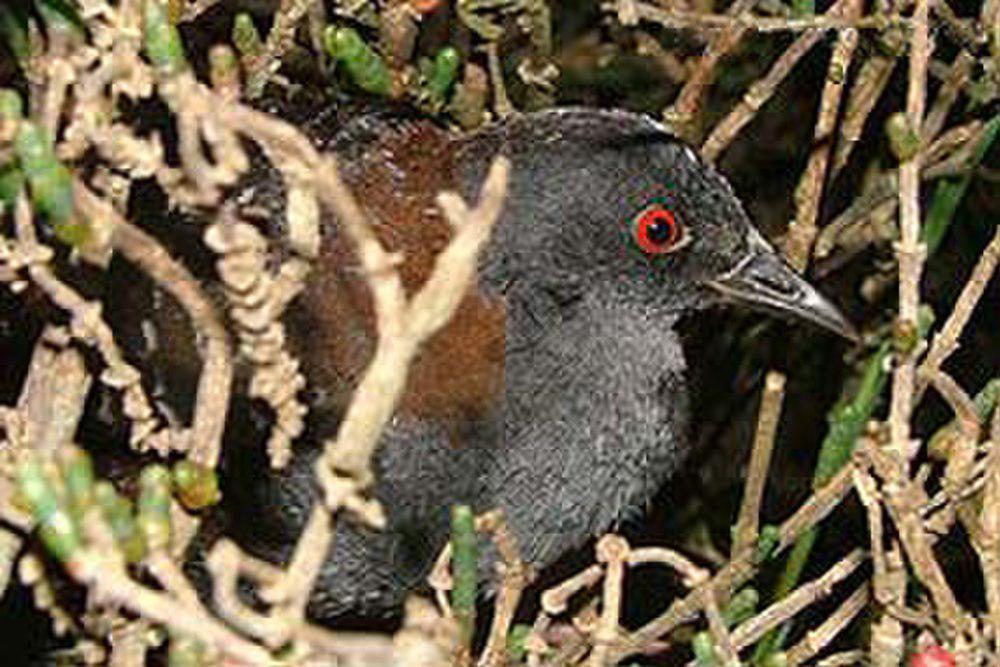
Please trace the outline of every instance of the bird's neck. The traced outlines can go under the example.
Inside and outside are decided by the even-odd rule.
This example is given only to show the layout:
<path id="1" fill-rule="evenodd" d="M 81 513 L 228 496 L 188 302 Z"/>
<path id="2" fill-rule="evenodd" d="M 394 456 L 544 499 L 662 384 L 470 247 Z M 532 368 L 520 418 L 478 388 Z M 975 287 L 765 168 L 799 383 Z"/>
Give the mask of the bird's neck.
<path id="1" fill-rule="evenodd" d="M 502 463 L 485 469 L 487 495 L 504 508 L 523 544 L 526 556 L 535 564 L 546 565 L 567 547 L 584 542 L 590 536 L 607 530 L 631 509 L 640 508 L 679 465 L 687 448 L 688 399 L 684 376 L 685 363 L 672 318 L 603 304 L 596 298 L 585 297 L 569 306 L 539 303 L 539 290 L 508 291 L 508 332 L 505 363 L 506 397 Z"/>

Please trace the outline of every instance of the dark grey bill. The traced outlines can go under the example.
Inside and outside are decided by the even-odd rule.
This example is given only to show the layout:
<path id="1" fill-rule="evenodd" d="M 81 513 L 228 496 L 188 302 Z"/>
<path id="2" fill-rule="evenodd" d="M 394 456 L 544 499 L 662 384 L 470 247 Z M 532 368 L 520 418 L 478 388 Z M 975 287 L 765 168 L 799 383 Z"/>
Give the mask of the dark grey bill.
<path id="1" fill-rule="evenodd" d="M 735 268 L 710 280 L 707 284 L 732 302 L 743 304 L 779 315 L 801 318 L 852 341 L 860 339 L 856 330 L 835 305 L 834 305 L 786 264 L 777 254 L 761 248 L 745 257 Z"/>

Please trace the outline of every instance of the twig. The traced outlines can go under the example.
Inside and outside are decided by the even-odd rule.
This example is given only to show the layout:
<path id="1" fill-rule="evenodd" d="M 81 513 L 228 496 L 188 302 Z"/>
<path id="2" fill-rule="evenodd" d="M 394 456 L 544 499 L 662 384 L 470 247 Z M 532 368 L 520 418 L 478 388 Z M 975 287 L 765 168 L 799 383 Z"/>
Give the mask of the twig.
<path id="1" fill-rule="evenodd" d="M 213 600 L 220 616 L 239 630 L 263 641 L 265 645 L 273 649 L 278 648 L 287 641 L 291 633 L 293 623 L 296 619 L 285 616 L 268 616 L 257 612 L 243 604 L 237 593 L 239 576 L 244 572 L 241 563 L 242 556 L 235 544 L 226 539 L 220 539 L 213 547 L 207 558 L 207 565 L 212 575 L 213 589 Z"/>
<path id="2" fill-rule="evenodd" d="M 703 587 L 702 591 L 704 612 L 707 620 L 714 651 L 725 667 L 737 667 L 741 664 L 734 639 L 730 633 L 720 612 L 715 594 L 711 587 Z"/>
<path id="3" fill-rule="evenodd" d="M 284 326 L 280 320 L 285 307 L 302 289 L 309 267 L 298 255 L 288 259 L 272 274 L 267 265 L 267 242 L 255 227 L 236 218 L 230 207 L 226 206 L 220 215 L 220 221 L 209 226 L 204 233 L 205 244 L 220 256 L 216 264 L 239 341 L 239 352 L 251 363 L 253 371 L 247 392 L 250 397 L 266 401 L 275 415 L 267 445 L 272 467 L 281 468 L 291 460 L 291 442 L 303 432 L 306 407 L 296 396 L 305 386 L 305 378 L 299 369 L 299 363 L 287 349 Z"/>
<path id="4" fill-rule="evenodd" d="M 823 659 L 816 663 L 816 667 L 850 667 L 864 663 L 865 656 L 863 651 L 857 650 L 851 650 L 835 654 Z"/>
<path id="5" fill-rule="evenodd" d="M 579 592 L 595 585 L 603 576 L 604 568 L 599 565 L 593 565 L 573 576 L 564 580 L 555 586 L 543 592 L 541 596 L 541 606 L 544 613 L 553 616 L 563 613 L 567 609 L 569 600 Z"/>
<path id="6" fill-rule="evenodd" d="M 597 562 L 605 564 L 604 583 L 601 613 L 597 628 L 593 635 L 593 649 L 588 662 L 589 667 L 603 667 L 609 663 L 609 652 L 612 645 L 618 638 L 620 633 L 619 620 L 621 608 L 625 569 L 629 552 L 629 545 L 624 539 L 616 535 L 610 534 L 600 538 L 596 547 Z"/>
<path id="7" fill-rule="evenodd" d="M 924 259 L 924 247 L 920 240 L 920 173 L 922 156 L 919 150 L 907 158 L 899 166 L 900 239 L 896 247 L 899 270 L 899 294 L 898 327 L 916 331 L 919 302 L 919 281 Z M 897 460 L 899 480 L 906 474 L 906 466 L 914 453 L 910 444 L 910 418 L 913 407 L 915 370 L 915 360 L 912 353 L 908 352 L 898 357 L 894 371 L 889 421 L 891 436 L 891 447 Z M 906 113 L 907 130 L 920 139 L 925 102 L 927 70 L 930 48 L 928 29 L 928 12 L 929 0 L 916 0 L 911 37 Z"/>
<path id="8" fill-rule="evenodd" d="M 956 56 L 949 69 L 948 73 L 939 90 L 933 106 L 924 120 L 922 134 L 926 141 L 936 137 L 941 131 L 953 106 L 962 90 L 968 82 L 974 58 L 967 52 L 962 49 Z M 944 0 L 935 3 L 936 7 L 944 4 Z"/>
<path id="9" fill-rule="evenodd" d="M 605 4 L 605 9 L 618 12 L 620 21 L 625 25 L 629 25 L 640 19 L 657 23 L 668 29 L 724 29 L 736 27 L 757 32 L 791 32 L 854 29 L 866 29 L 883 30 L 892 24 L 906 24 L 907 20 L 900 17 L 889 17 L 878 15 L 860 17 L 853 19 L 828 13 L 821 16 L 798 18 L 759 17 L 748 13 L 739 13 L 722 15 L 689 11 L 663 9 L 646 3 L 633 0 L 619 0 Z"/>
<path id="10" fill-rule="evenodd" d="M 739 516 L 734 528 L 734 538 L 731 553 L 734 558 L 754 545 L 758 537 L 759 517 L 780 415 L 785 379 L 783 374 L 772 370 L 766 375 L 751 456 Z"/>
<path id="11" fill-rule="evenodd" d="M 801 272 L 806 268 L 817 232 L 817 221 L 824 190 L 834 134 L 848 71 L 858 42 L 858 31 L 851 29 L 840 31 L 831 54 L 820 102 L 813 138 L 813 147 L 795 192 L 795 216 L 787 231 L 785 242 L 785 253 L 792 267 Z M 852 18 L 860 14 L 863 4 L 857 0 L 852 0 L 844 4 L 843 13 L 845 17 Z"/>
<path id="12" fill-rule="evenodd" d="M 859 498 L 867 513 L 870 547 L 872 557 L 874 574 L 873 576 L 875 600 L 883 605 L 888 605 L 894 601 L 891 592 L 891 587 L 886 585 L 887 567 L 884 545 L 884 532 L 882 500 L 874 479 L 866 468 L 858 466 L 854 475 L 854 484 Z"/>
<path id="13" fill-rule="evenodd" d="M 839 561 L 820 577 L 801 586 L 781 600 L 775 603 L 750 620 L 740 625 L 733 633 L 733 642 L 737 649 L 751 645 L 772 628 L 776 627 L 796 616 L 800 611 L 831 594 L 833 586 L 850 576 L 868 557 L 863 549 L 855 549 Z"/>
<path id="14" fill-rule="evenodd" d="M 978 412 L 975 404 L 972 399 L 953 378 L 941 369 L 937 369 L 929 379 L 930 384 L 936 389 L 938 394 L 947 402 L 954 413 L 963 439 L 967 442 L 974 451 L 974 444 L 978 440 L 980 427 Z M 952 461 L 951 455 L 948 462 Z"/>
<path id="15" fill-rule="evenodd" d="M 958 347 L 960 337 L 982 295 L 1000 263 L 1000 228 L 997 228 L 993 237 L 979 257 L 948 318 L 938 333 L 933 337 L 930 349 L 919 367 L 916 401 L 926 386 L 927 380 L 941 367 L 944 362 Z"/>
<path id="16" fill-rule="evenodd" d="M 192 0 L 185 7 L 181 16 L 178 22 L 190 22 L 209 9 L 220 2 L 222 0 Z"/>
<path id="17" fill-rule="evenodd" d="M 905 605 L 907 573 L 904 567 L 898 545 L 894 544 L 892 549 L 886 553 L 886 575 L 880 583 L 884 586 L 883 598 L 890 601 L 882 611 L 878 620 L 873 624 L 870 642 L 870 656 L 873 667 L 898 667 L 902 660 L 904 648 L 904 637 L 902 624 L 891 610 Z"/>
<path id="18" fill-rule="evenodd" d="M 991 421 L 990 434 L 991 448 L 987 456 L 987 474 L 980 520 L 979 542 L 981 546 L 978 550 L 982 570 L 988 610 L 988 622 L 992 628 L 994 647 L 1000 652 L 1000 404 L 994 411 Z"/>
<path id="19" fill-rule="evenodd" d="M 487 57 L 488 69 L 493 92 L 493 108 L 497 116 L 502 119 L 511 115 L 515 110 L 509 98 L 504 80 L 502 64 L 500 59 L 498 42 L 491 41 L 484 47 Z"/>
<path id="20" fill-rule="evenodd" d="M 486 667 L 502 667 L 507 659 L 507 648 L 508 634 L 524 589 L 531 580 L 532 574 L 528 565 L 522 561 L 516 537 L 506 524 L 502 512 L 493 511 L 477 519 L 477 530 L 490 534 L 502 561 L 497 564 L 499 579 L 490 630 L 485 648 L 480 659 L 480 664 Z"/>
<path id="21" fill-rule="evenodd" d="M 732 110 L 724 119 L 717 124 L 701 148 L 702 155 L 709 161 L 714 161 L 758 111 L 771 97 L 780 83 L 787 77 L 793 67 L 818 43 L 822 36 L 822 32 L 810 31 L 799 36 L 782 54 L 763 78 L 752 84 L 737 107 Z M 847 4 L 847 0 L 838 0 L 823 17 L 836 18 Z"/>
<path id="22" fill-rule="evenodd" d="M 187 314 L 202 344 L 200 348 L 204 364 L 198 382 L 194 414 L 191 427 L 189 456 L 192 461 L 214 468 L 218 460 L 229 403 L 233 373 L 228 338 L 223 322 L 216 309 L 189 271 L 168 253 L 156 239 L 124 219 L 110 206 L 105 205 L 84 185 L 78 182 L 74 188 L 77 205 L 91 215 L 105 215 L 114 221 L 113 246 L 123 257 L 141 269 L 159 286 L 174 298 Z"/>
<path id="23" fill-rule="evenodd" d="M 663 547 L 641 547 L 630 550 L 628 564 L 632 566 L 643 564 L 657 563 L 672 568 L 680 575 L 685 586 L 692 588 L 700 586 L 710 578 L 706 570 L 696 565 L 687 558 L 674 550 Z"/>
<path id="24" fill-rule="evenodd" d="M 675 600 L 665 612 L 623 638 L 611 653 L 610 659 L 619 660 L 642 651 L 643 647 L 669 632 L 679 625 L 695 619 L 702 605 L 701 587 L 712 587 L 716 592 L 733 590 L 749 580 L 758 571 L 754 550 L 748 550 L 737 559 L 733 559 L 708 582 L 681 599 Z M 779 551 L 784 550 L 809 528 L 815 525 L 836 508 L 851 489 L 853 466 L 848 465 L 843 468 L 828 484 L 814 493 L 779 529 Z"/>
<path id="25" fill-rule="evenodd" d="M 796 644 L 786 652 L 786 659 L 788 667 L 793 667 L 802 664 L 811 659 L 831 642 L 867 607 L 870 597 L 870 585 L 866 582 L 860 585 L 821 625 L 810 631 Z"/>
<path id="26" fill-rule="evenodd" d="M 22 192 L 15 206 L 15 226 L 18 238 L 26 253 L 33 258 L 27 266 L 29 276 L 56 306 L 67 311 L 71 315 L 71 331 L 75 337 L 96 348 L 108 368 L 100 377 L 104 383 L 122 392 L 124 412 L 133 422 L 132 442 L 140 441 L 156 428 L 157 422 L 149 400 L 141 384 L 138 371 L 125 361 L 110 328 L 101 316 L 100 304 L 87 301 L 76 291 L 58 278 L 48 263 L 51 252 L 38 243 L 31 217 L 31 211 L 26 197 Z M 59 442 L 70 440 L 75 433 L 64 434 L 67 438 Z M 36 423 L 47 423 L 44 419 Z M 82 411 L 82 402 L 78 407 Z"/>
<path id="27" fill-rule="evenodd" d="M 949 633 L 958 634 L 965 630 L 968 619 L 964 614 L 932 550 L 932 544 L 920 518 L 920 502 L 916 499 L 921 495 L 917 480 L 904 482 L 904 487 L 891 488 L 892 481 L 887 494 L 887 506 L 900 534 L 900 539 L 915 575 L 928 590 L 934 602 L 937 613 Z M 899 462 L 893 461 L 894 471 Z"/>
<path id="28" fill-rule="evenodd" d="M 904 37 L 903 30 L 887 30 L 881 37 L 885 49 L 889 54 L 876 51 L 862 65 L 852 86 L 846 103 L 831 170 L 831 179 L 835 178 L 846 164 L 854 147 L 859 139 L 867 119 L 880 98 L 890 79 L 898 58 L 897 54 L 902 48 Z"/>
<path id="29" fill-rule="evenodd" d="M 281 57 L 293 46 L 295 30 L 300 20 L 305 17 L 316 0 L 282 0 L 279 8 L 275 15 L 274 23 L 267 37 L 262 54 L 253 60 L 255 68 L 247 73 L 246 89 L 248 97 L 253 98 L 261 94 L 270 77 L 277 71 L 281 64 Z"/>
<path id="30" fill-rule="evenodd" d="M 112 603 L 140 614 L 152 621 L 184 634 L 201 640 L 225 653 L 250 665 L 271 665 L 271 660 L 267 651 L 233 633 L 211 616 L 183 604 L 162 593 L 151 590 L 133 581 L 116 568 L 109 568 L 103 563 L 95 562 L 91 571 L 84 574 L 80 581 L 90 586 L 95 598 L 105 603 Z"/>
<path id="31" fill-rule="evenodd" d="M 701 106 L 712 82 L 716 75 L 718 64 L 732 51 L 737 47 L 746 32 L 746 27 L 739 25 L 731 25 L 713 36 L 671 107 L 663 114 L 681 129 L 683 137 L 693 141 L 696 134 L 695 129 Z M 727 10 L 727 15 L 742 15 L 750 12 L 755 4 L 755 0 L 735 0 Z"/>

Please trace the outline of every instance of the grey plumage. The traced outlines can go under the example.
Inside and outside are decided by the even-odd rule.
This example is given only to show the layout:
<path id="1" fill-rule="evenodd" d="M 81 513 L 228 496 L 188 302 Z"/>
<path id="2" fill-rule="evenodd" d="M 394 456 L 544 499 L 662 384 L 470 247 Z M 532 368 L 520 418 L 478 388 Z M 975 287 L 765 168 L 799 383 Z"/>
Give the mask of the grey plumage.
<path id="1" fill-rule="evenodd" d="M 689 404 L 683 351 L 675 329 L 678 318 L 723 300 L 710 281 L 737 266 L 753 253 L 773 253 L 758 238 L 739 202 L 724 179 L 656 123 L 635 114 L 576 109 L 526 114 L 455 140 L 455 184 L 466 198 L 474 198 L 494 154 L 508 155 L 513 166 L 505 211 L 482 261 L 479 286 L 489 296 L 502 299 L 506 312 L 504 390 L 494 409 L 461 422 L 460 433 L 437 422 L 399 413 L 385 431 L 376 454 L 377 496 L 388 510 L 389 526 L 381 535 L 342 523 L 308 611 L 314 618 L 325 621 L 345 612 L 382 613 L 396 610 L 407 592 L 421 585 L 433 559 L 447 539 L 449 507 L 466 502 L 479 511 L 502 507 L 529 563 L 542 568 L 592 536 L 612 528 L 625 514 L 643 505 L 682 463 L 688 450 Z M 245 482 L 230 505 L 253 519 L 247 526 L 231 520 L 242 543 L 260 556 L 285 560 L 315 496 L 312 478 L 312 453 L 301 453 L 288 471 Z M 685 248 L 674 253 L 650 257 L 633 244 L 628 221 L 650 201 L 663 201 L 686 230 Z M 388 121 L 363 119 L 345 128 L 331 145 L 354 156 L 363 154 L 366 144 L 399 127 Z"/>

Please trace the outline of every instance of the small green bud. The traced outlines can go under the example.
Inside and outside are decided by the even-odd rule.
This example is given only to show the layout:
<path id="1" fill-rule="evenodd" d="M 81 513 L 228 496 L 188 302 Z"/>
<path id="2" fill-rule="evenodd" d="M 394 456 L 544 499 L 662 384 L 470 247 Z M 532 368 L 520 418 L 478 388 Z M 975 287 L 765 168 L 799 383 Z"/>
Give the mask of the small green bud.
<path id="1" fill-rule="evenodd" d="M 445 47 L 438 52 L 428 73 L 426 83 L 426 87 L 433 100 L 443 103 L 449 91 L 455 80 L 461 61 L 458 51 L 451 47 Z"/>
<path id="2" fill-rule="evenodd" d="M 531 626 L 524 624 L 515 624 L 511 629 L 507 638 L 507 652 L 510 661 L 518 663 L 522 662 L 526 654 L 526 650 L 525 643 L 531 632 Z"/>
<path id="3" fill-rule="evenodd" d="M 478 537 L 476 533 L 474 513 L 468 505 L 457 505 L 452 508 L 451 527 L 452 557 L 452 605 L 464 646 L 471 640 L 475 625 L 475 614 L 477 593 L 478 567 Z"/>
<path id="4" fill-rule="evenodd" d="M 149 465 L 142 471 L 139 481 L 138 524 L 150 551 L 167 548 L 170 542 L 171 528 L 170 508 L 171 498 L 170 490 L 171 478 L 169 471 L 163 465 Z"/>
<path id="5" fill-rule="evenodd" d="M 225 45 L 220 44 L 212 47 L 209 52 L 209 75 L 213 88 L 219 91 L 238 93 L 240 85 L 240 77 L 239 62 L 233 49 Z"/>
<path id="6" fill-rule="evenodd" d="M 68 499 L 73 510 L 80 516 L 89 507 L 93 499 L 93 492 L 95 480 L 90 457 L 82 449 L 72 446 L 67 446 L 59 450 L 59 460 Z"/>
<path id="7" fill-rule="evenodd" d="M 791 7 L 793 16 L 800 17 L 805 17 L 815 15 L 815 4 L 814 0 L 792 0 Z"/>
<path id="8" fill-rule="evenodd" d="M 754 562 L 758 564 L 762 563 L 767 560 L 772 556 L 780 541 L 780 531 L 778 527 L 770 524 L 761 527 L 758 538 L 754 558 Z"/>
<path id="9" fill-rule="evenodd" d="M 891 26 L 887 25 L 886 29 L 879 33 L 875 41 L 876 48 L 883 56 L 891 58 L 898 58 L 904 54 L 907 41 L 907 37 L 905 32 L 900 25 Z"/>
<path id="10" fill-rule="evenodd" d="M 838 62 L 832 63 L 828 71 L 828 77 L 830 81 L 837 84 L 841 84 L 845 81 L 846 73 L 843 63 Z"/>
<path id="11" fill-rule="evenodd" d="M 154 66 L 168 74 L 177 73 L 187 65 L 181 39 L 176 27 L 170 20 L 169 14 L 163 0 L 144 0 L 143 7 L 143 25 L 144 49 L 147 56 Z"/>
<path id="12" fill-rule="evenodd" d="M 242 12 L 237 14 L 234 20 L 231 39 L 238 52 L 244 56 L 254 57 L 262 54 L 264 50 L 264 45 L 259 33 L 251 17 L 248 13 Z"/>
<path id="13" fill-rule="evenodd" d="M 23 116 L 23 101 L 20 94 L 15 90 L 8 88 L 0 88 L 0 121 L 11 121 L 20 120 Z"/>
<path id="14" fill-rule="evenodd" d="M 757 606 L 759 602 L 759 595 L 755 588 L 750 587 L 742 589 L 733 595 L 728 606 L 724 611 L 722 615 L 727 627 L 733 627 L 742 623 L 756 614 Z"/>
<path id="15" fill-rule="evenodd" d="M 178 634 L 171 634 L 168 655 L 168 667 L 201 667 L 207 664 L 205 647 L 203 643 L 187 636 Z"/>
<path id="16" fill-rule="evenodd" d="M 74 206 L 71 174 L 67 168 L 59 162 L 55 155 L 51 141 L 46 132 L 36 123 L 24 121 L 19 124 L 14 146 L 21 168 L 30 183 L 32 199 L 37 210 L 44 214 L 55 225 L 76 225 L 73 220 Z"/>
<path id="17" fill-rule="evenodd" d="M 702 631 L 695 634 L 692 640 L 691 645 L 695 658 L 696 664 L 700 667 L 716 667 L 718 663 L 712 639 L 707 631 Z"/>
<path id="18" fill-rule="evenodd" d="M 912 320 L 896 319 L 893 324 L 892 333 L 892 345 L 895 353 L 900 356 L 906 356 L 913 352 L 917 346 L 920 340 L 920 335 L 916 324 Z"/>
<path id="19" fill-rule="evenodd" d="M 219 501 L 221 497 L 215 470 L 183 458 L 175 464 L 172 471 L 175 490 L 180 501 L 185 507 L 191 510 L 198 510 L 213 505 Z"/>
<path id="20" fill-rule="evenodd" d="M 117 493 L 112 485 L 106 481 L 98 481 L 94 487 L 94 500 L 100 509 L 126 561 L 132 564 L 139 561 L 146 555 L 145 543 L 136 523 L 131 502 Z"/>
<path id="21" fill-rule="evenodd" d="M 41 520 L 60 510 L 60 504 L 56 494 L 56 490 L 44 466 L 37 459 L 32 459 L 23 463 L 18 470 L 18 477 L 20 497 L 26 505 L 28 510 Z"/>
<path id="22" fill-rule="evenodd" d="M 365 91 L 376 95 L 385 96 L 391 92 L 392 82 L 390 71 L 383 60 L 362 38 L 353 28 L 337 28 L 329 25 L 324 34 L 324 42 L 329 55 L 344 68 L 352 82 Z"/>
<path id="23" fill-rule="evenodd" d="M 787 654 L 783 651 L 777 651 L 777 652 L 769 654 L 762 664 L 762 667 L 786 667 L 788 663 Z"/>
<path id="24" fill-rule="evenodd" d="M 891 115 L 886 122 L 885 129 L 892 152 L 900 162 L 908 161 L 919 152 L 921 144 L 920 139 L 904 113 L 898 112 Z"/>
<path id="25" fill-rule="evenodd" d="M 79 527 L 73 517 L 60 502 L 52 476 L 38 460 L 29 460 L 22 464 L 18 470 L 19 491 L 31 510 L 38 523 L 40 535 L 44 544 L 55 557 L 61 561 L 66 562 L 82 547 L 83 541 Z"/>

